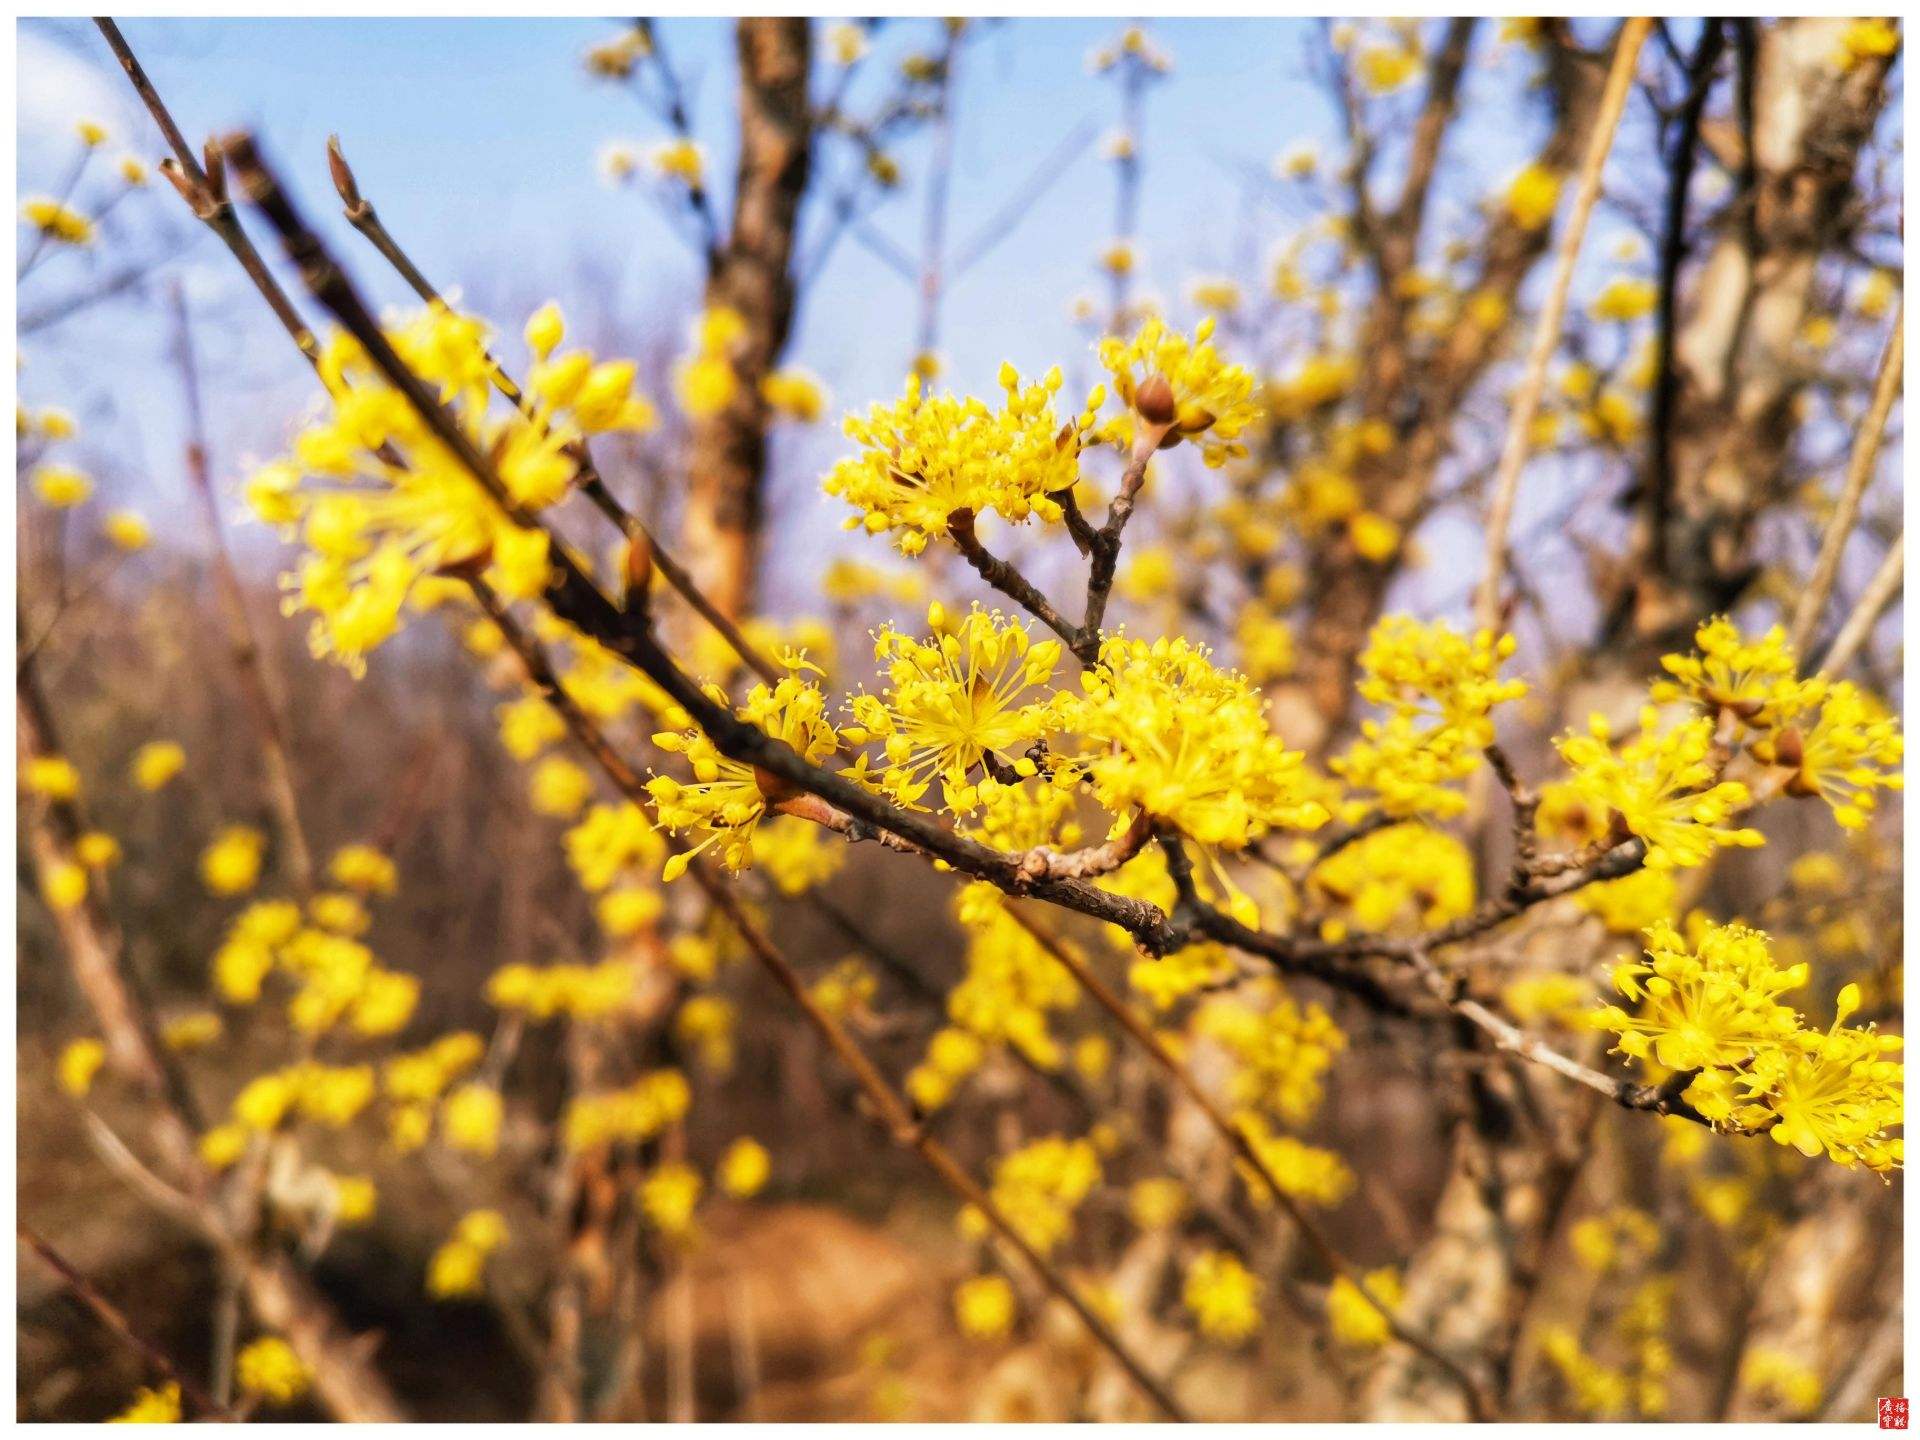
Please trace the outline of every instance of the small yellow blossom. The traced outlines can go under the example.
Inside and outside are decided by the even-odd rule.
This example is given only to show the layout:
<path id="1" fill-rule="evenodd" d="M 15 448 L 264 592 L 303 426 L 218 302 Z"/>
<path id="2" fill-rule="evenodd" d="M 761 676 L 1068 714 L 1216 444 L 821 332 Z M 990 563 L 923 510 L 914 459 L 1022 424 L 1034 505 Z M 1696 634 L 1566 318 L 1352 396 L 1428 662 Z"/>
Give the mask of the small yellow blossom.
<path id="1" fill-rule="evenodd" d="M 62 1050 L 57 1065 L 58 1080 L 62 1089 L 76 1098 L 84 1098 L 89 1092 L 95 1077 L 105 1061 L 106 1053 L 104 1045 L 96 1039 L 84 1038 L 69 1042 Z"/>
<path id="2" fill-rule="evenodd" d="M 289 1343 L 279 1337 L 265 1336 L 244 1346 L 234 1358 L 234 1378 L 241 1392 L 275 1405 L 290 1405 L 305 1396 L 313 1376 Z"/>

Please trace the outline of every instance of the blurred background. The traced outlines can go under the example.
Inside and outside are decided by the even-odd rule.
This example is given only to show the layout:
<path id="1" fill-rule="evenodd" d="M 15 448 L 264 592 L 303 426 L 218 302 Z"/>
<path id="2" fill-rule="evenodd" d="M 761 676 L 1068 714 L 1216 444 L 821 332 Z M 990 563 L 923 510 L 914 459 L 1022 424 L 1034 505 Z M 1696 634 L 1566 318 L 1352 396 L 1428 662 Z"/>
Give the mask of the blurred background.
<path id="1" fill-rule="evenodd" d="M 1354 728 L 1350 678 L 1367 626 L 1388 610 L 1469 623 L 1488 493 L 1508 411 L 1619 22 L 807 21 L 770 40 L 731 21 L 141 20 L 121 28 L 189 142 L 244 127 L 378 309 L 415 309 L 407 283 L 345 224 L 328 174 L 328 137 L 418 270 L 511 343 L 537 306 L 558 301 L 574 342 L 633 360 L 661 423 L 595 446 L 609 488 L 762 635 L 804 643 L 845 691 L 871 679 L 869 629 L 984 590 L 951 554 L 905 563 L 821 490 L 846 413 L 898 397 L 904 378 L 992 397 L 1003 361 L 1084 394 L 1100 337 L 1155 312 L 1184 328 L 1212 315 L 1223 352 L 1256 372 L 1274 419 L 1245 462 L 1216 473 L 1182 451 L 1161 462 L 1123 560 L 1116 617 L 1138 631 L 1203 637 L 1270 690 L 1281 734 L 1318 757 Z M 575 1025 L 504 1027 L 485 985 L 502 967 L 620 955 L 568 868 L 560 819 L 498 734 L 518 674 L 456 622 L 413 624 L 357 677 L 309 656 L 305 620 L 280 611 L 285 550 L 240 495 L 320 406 L 313 375 L 225 247 L 157 170 L 167 145 L 92 23 L 33 19 L 18 25 L 18 647 L 51 748 L 83 776 L 90 823 L 125 851 L 99 903 L 159 1025 L 218 1012 L 220 1039 L 184 1057 L 212 1110 L 290 1053 L 286 1026 L 209 1001 L 208 969 L 242 902 L 208 892 L 202 855 L 234 823 L 273 834 L 260 894 L 293 893 L 282 785 L 316 862 L 365 841 L 399 869 L 366 942 L 421 989 L 399 1049 L 455 1031 L 487 1036 L 508 1104 L 499 1156 L 395 1152 L 376 1124 L 325 1136 L 326 1171 L 372 1177 L 381 1199 L 370 1223 L 282 1238 L 310 1287 L 276 1311 L 114 1158 L 112 1137 L 144 1134 L 145 1097 L 102 1085 L 80 1121 L 60 1063 L 71 1040 L 97 1030 L 65 930 L 22 859 L 18 978 L 18 1209 L 136 1328 L 192 1373 L 222 1375 L 235 1337 L 331 1317 L 353 1372 L 277 1414 L 412 1418 L 1146 1419 L 1063 1312 L 1022 1290 L 1017 1323 L 987 1323 L 954 1302 L 984 1252 L 914 1156 L 888 1145 L 821 1044 L 744 964 L 702 987 L 728 1005 L 728 1062 L 700 1067 L 700 1037 L 666 1010 L 619 1039 L 620 1058 L 700 1072 L 681 1152 L 710 1170 L 733 1136 L 757 1136 L 773 1157 L 764 1189 L 702 1203 L 699 1245 L 657 1253 L 615 1227 L 602 1355 L 628 1381 L 556 1399 L 554 1277 L 579 1264 L 581 1195 L 562 1191 L 550 1135 L 581 1064 Z M 1901 314 L 1903 61 L 1891 21 L 1665 21 L 1645 48 L 1581 253 L 1511 531 L 1513 671 L 1536 679 L 1510 748 L 1540 775 L 1566 727 L 1623 709 L 1702 618 L 1732 612 L 1751 633 L 1791 616 L 1837 503 Z M 1506 1216 L 1498 1294 L 1473 1291 L 1505 1418 L 1858 1419 L 1899 1386 L 1902 1183 L 1613 1110 L 1539 1118 L 1499 1173 L 1538 1201 Z M 1088 1136 L 1130 1114 L 1062 1263 L 1125 1296 L 1131 1337 L 1206 1419 L 1450 1419 L 1445 1387 L 1327 1321 L 1329 1274 L 1244 1197 L 1147 1070 L 999 1048 L 940 1130 L 977 1173 L 1040 1136 Z M 1360 1269 L 1430 1277 L 1461 1263 L 1459 1118 L 1474 1067 L 1418 1024 L 1352 1012 L 1305 985 L 1349 1033 L 1304 1136 L 1359 1177 L 1322 1223 Z M 808 981 L 852 985 L 851 1021 L 890 1075 L 912 1073 L 973 966 L 947 876 L 865 845 L 810 884 L 754 893 Z M 1794 807 L 1759 820 L 1773 844 L 1720 861 L 1690 904 L 1765 926 L 1815 970 L 1816 1005 L 1852 979 L 1884 1028 L 1899 1029 L 1901 920 L 1898 799 L 1860 833 Z M 18 1416 L 104 1419 L 159 1374 L 31 1254 L 21 1251 Z M 749 405 L 750 459 L 709 474 L 716 420 L 685 399 L 701 316 L 767 263 L 786 277 L 774 318 L 750 314 L 760 371 L 794 379 L 803 400 Z M 1895 404 L 1811 649 L 1855 617 L 1901 537 L 1901 409 Z M 1180 1270 L 1196 1247 L 1254 1232 L 1268 1320 L 1251 1339 L 1213 1344 L 1182 1316 Z M 741 72 L 741 54 L 798 66 L 804 177 L 782 176 L 791 232 L 768 242 L 737 174 L 779 82 Z M 1572 908 L 1506 937 L 1526 976 L 1603 977 L 1638 927 Z M 463 1212 L 503 1212 L 513 1235 L 483 1294 L 430 1299 L 424 1274 Z M 1196 1220 L 1137 1232 L 1140 1133 L 1195 1165 Z M 1898 588 L 1866 614 L 1846 672 L 1897 712 L 1903 705 Z M 1034 527 L 995 537 L 1044 587 L 1079 575 L 1069 546 Z M 154 740 L 183 748 L 183 777 L 155 795 L 122 778 Z M 84 505 L 51 504 L 35 479 L 54 464 L 92 481 Z M 1468 882 L 1496 873 L 1500 842 L 1465 832 Z M 659 953 L 705 922 L 669 894 Z M 307 299 L 271 236 L 242 216 L 290 296 Z M 86 219 L 84 236 L 34 216 L 43 197 Z M 1103 965 L 1124 977 L 1128 948 L 1088 932 Z M 1355 456 L 1368 424 L 1392 443 Z"/>

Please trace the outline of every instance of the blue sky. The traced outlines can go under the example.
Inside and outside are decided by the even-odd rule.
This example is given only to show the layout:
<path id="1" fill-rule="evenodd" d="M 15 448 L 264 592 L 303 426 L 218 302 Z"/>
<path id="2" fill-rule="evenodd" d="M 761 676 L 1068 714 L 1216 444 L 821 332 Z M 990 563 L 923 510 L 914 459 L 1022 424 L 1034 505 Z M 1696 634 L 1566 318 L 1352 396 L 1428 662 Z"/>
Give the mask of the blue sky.
<path id="1" fill-rule="evenodd" d="M 642 194 L 603 183 L 595 159 L 606 142 L 661 139 L 662 125 L 627 92 L 584 76 L 581 52 L 617 29 L 602 21 L 165 20 L 127 20 L 124 29 L 189 136 L 252 127 L 377 300 L 398 304 L 405 292 L 339 219 L 322 160 L 325 136 L 337 130 L 367 194 L 429 275 L 486 308 L 509 330 L 539 301 L 555 296 L 593 342 L 633 354 L 677 349 L 697 298 L 696 260 Z M 1166 21 L 1153 31 L 1176 65 L 1148 100 L 1140 242 L 1147 286 L 1176 302 L 1193 274 L 1229 270 L 1256 281 L 1252 268 L 1298 221 L 1270 203 L 1250 203 L 1245 175 L 1296 143 L 1331 140 L 1335 117 L 1307 70 L 1315 33 L 1299 21 Z M 1111 234 L 1113 175 L 1095 143 L 1087 147 L 991 253 L 948 291 L 941 347 L 954 388 L 985 388 L 1003 358 L 1032 373 L 1062 361 L 1070 375 L 1088 363 L 1088 336 L 1067 318 L 1072 296 L 1100 291 L 1093 259 Z M 1087 53 L 1117 33 L 1116 21 L 1068 20 L 1001 24 L 967 50 L 958 98 L 950 237 L 960 248 L 994 218 L 1045 157 L 1086 122 L 1102 135 L 1118 121 L 1113 85 L 1088 73 Z M 203 240 L 177 264 L 199 313 L 207 367 L 225 380 L 213 403 L 216 450 L 231 484 L 246 460 L 273 452 L 311 385 L 224 253 Z M 32 345 L 21 392 L 30 405 L 99 389 L 93 442 L 159 477 L 178 448 L 163 328 L 103 314 Z M 914 344 L 914 291 L 852 240 L 843 239 L 807 301 L 789 358 L 826 379 L 837 410 L 895 393 Z M 99 114 L 137 154 L 157 159 L 161 145 L 89 23 L 30 21 L 20 29 L 20 189 L 46 189 L 70 160 L 75 114 Z M 664 20 L 665 42 L 694 90 L 696 127 L 725 175 L 734 95 L 730 28 L 725 21 Z M 1537 127 L 1515 123 L 1504 101 L 1478 109 L 1435 219 L 1462 214 L 1537 141 Z M 832 425 L 781 439 L 776 500 L 827 537 L 839 516 L 814 485 L 841 445 Z M 924 145 L 910 142 L 898 154 L 909 181 L 875 223 L 904 250 L 918 254 Z M 930 44 L 935 21 L 891 21 L 875 42 L 882 57 Z M 128 236 L 178 203 L 160 188 L 122 211 Z M 1510 93 L 1512 75 L 1476 66 L 1473 83 Z M 82 272 L 33 277 L 55 292 Z M 1494 68 L 1509 62 L 1482 36 Z"/>

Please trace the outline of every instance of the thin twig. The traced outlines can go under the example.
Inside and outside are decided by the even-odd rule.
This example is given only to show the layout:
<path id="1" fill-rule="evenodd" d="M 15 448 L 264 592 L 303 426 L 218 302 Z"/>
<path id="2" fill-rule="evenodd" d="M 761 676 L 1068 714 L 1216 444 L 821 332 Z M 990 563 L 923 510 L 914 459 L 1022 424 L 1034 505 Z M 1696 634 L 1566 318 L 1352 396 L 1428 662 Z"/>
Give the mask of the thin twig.
<path id="1" fill-rule="evenodd" d="M 1505 568 L 1507 539 L 1521 472 L 1524 467 L 1550 361 L 1559 342 L 1575 265 L 1590 215 L 1601 189 L 1602 173 L 1630 93 L 1638 54 L 1651 28 L 1652 20 L 1638 16 L 1623 23 L 1580 174 L 1573 206 L 1560 239 L 1554 274 L 1546 301 L 1537 320 L 1524 376 L 1512 400 L 1505 442 L 1494 480 L 1487 522 L 1483 574 L 1473 609 L 1476 629 L 1493 629 L 1499 624 L 1501 574 Z"/>
<path id="2" fill-rule="evenodd" d="M 1845 547 L 1852 533 L 1866 489 L 1873 478 L 1887 422 L 1902 389 L 1904 350 L 1904 299 L 1894 317 L 1893 328 L 1884 351 L 1868 411 L 1857 431 L 1843 485 L 1823 538 L 1814 569 L 1795 606 L 1788 634 L 1795 649 L 1805 651 L 1834 586 Z"/>
<path id="3" fill-rule="evenodd" d="M 1904 531 L 1895 541 L 1842 627 L 1824 653 L 1809 658 L 1805 669 L 1841 673 L 1862 647 L 1883 611 L 1903 586 L 1904 564 Z"/>
<path id="4" fill-rule="evenodd" d="M 1492 1407 L 1483 1386 L 1432 1342 L 1405 1326 L 1380 1298 L 1280 1180 L 1245 1130 L 1226 1116 L 1190 1072 L 1153 1032 L 1072 947 L 1055 937 L 1011 905 L 1006 912 L 1043 947 L 1120 1026 L 1198 1107 L 1211 1126 L 1258 1176 L 1272 1196 L 1334 1275 L 1347 1279 L 1399 1339 L 1441 1367 L 1462 1392 L 1475 1420 L 1493 1419 Z"/>
<path id="5" fill-rule="evenodd" d="M 213 1419 L 227 1421 L 235 1418 L 231 1412 L 219 1404 L 168 1355 L 165 1350 L 134 1327 L 122 1311 L 53 1246 L 24 1223 L 17 1221 L 17 1236 L 58 1275 L 72 1294 L 119 1338 L 143 1356 L 146 1361 L 177 1386 L 194 1411 Z"/>
<path id="6" fill-rule="evenodd" d="M 313 865 L 306 830 L 302 820 L 284 723 L 269 686 L 263 652 L 248 613 L 244 591 L 225 538 L 211 475 L 204 411 L 184 289 L 176 282 L 171 289 L 186 427 L 185 466 L 211 552 L 216 581 L 227 618 L 229 649 L 262 754 L 270 799 L 277 818 L 290 879 L 299 895 L 309 895 L 313 887 Z"/>

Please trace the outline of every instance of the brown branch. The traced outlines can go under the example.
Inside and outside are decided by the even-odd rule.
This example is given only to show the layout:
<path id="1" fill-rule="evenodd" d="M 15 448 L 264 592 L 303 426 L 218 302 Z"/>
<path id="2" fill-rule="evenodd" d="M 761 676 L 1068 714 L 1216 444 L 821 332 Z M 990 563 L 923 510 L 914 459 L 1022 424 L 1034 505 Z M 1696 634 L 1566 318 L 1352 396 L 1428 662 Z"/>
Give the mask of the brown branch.
<path id="1" fill-rule="evenodd" d="M 193 1411 L 212 1420 L 230 1421 L 236 1418 L 229 1410 L 215 1402 L 198 1383 L 155 1342 L 138 1330 L 96 1286 L 55 1248 L 22 1221 L 16 1221 L 17 1237 L 57 1274 L 68 1290 L 107 1328 L 177 1387 Z"/>
<path id="2" fill-rule="evenodd" d="M 174 152 L 174 159 L 162 162 L 162 170 L 187 201 L 195 216 L 222 240 L 310 364 L 319 364 L 320 346 L 241 228 L 227 193 L 224 171 L 210 147 L 208 168 L 204 170 L 113 20 L 96 16 L 96 24 L 134 88 Z"/>
<path id="3" fill-rule="evenodd" d="M 1429 958 L 1424 948 L 1415 948 L 1409 955 L 1421 978 L 1431 992 L 1456 1013 L 1489 1035 L 1499 1047 L 1597 1092 L 1623 1108 L 1683 1118 L 1713 1128 L 1710 1122 L 1683 1098 L 1697 1071 L 1680 1071 L 1656 1085 L 1642 1085 L 1603 1074 L 1568 1057 L 1526 1033 L 1482 1003 L 1461 993 L 1460 978 L 1443 972 Z"/>
<path id="4" fill-rule="evenodd" d="M 947 516 L 947 532 L 956 547 L 972 567 L 989 585 L 1006 595 L 1053 630 L 1077 655 L 1082 631 L 1065 619 L 1046 597 L 1034 587 L 1016 567 L 986 550 L 977 537 L 973 510 L 962 508 Z"/>

